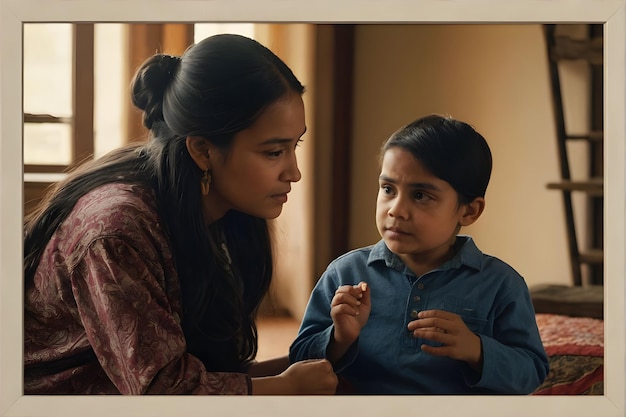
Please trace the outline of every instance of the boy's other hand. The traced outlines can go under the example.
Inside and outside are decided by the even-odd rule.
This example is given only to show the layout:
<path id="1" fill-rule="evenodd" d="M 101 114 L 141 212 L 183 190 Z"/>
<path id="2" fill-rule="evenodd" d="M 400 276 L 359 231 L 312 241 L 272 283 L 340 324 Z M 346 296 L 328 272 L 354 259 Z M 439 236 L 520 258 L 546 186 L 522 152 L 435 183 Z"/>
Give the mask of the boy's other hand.
<path id="1" fill-rule="evenodd" d="M 423 352 L 436 356 L 446 356 L 455 359 L 465 361 L 474 369 L 478 371 L 482 368 L 482 348 L 480 337 L 470 330 L 459 315 L 449 312 L 441 310 L 423 310 L 418 315 L 418 319 L 410 322 L 407 327 L 412 333 L 414 337 L 442 343 L 442 346 L 431 346 L 423 344 L 420 346 Z"/>

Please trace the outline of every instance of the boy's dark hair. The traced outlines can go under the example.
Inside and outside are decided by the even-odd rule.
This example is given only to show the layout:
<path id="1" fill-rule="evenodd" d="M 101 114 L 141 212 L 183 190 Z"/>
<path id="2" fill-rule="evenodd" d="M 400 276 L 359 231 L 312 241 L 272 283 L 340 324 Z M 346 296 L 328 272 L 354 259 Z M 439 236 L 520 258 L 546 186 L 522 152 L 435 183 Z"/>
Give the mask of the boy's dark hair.
<path id="1" fill-rule="evenodd" d="M 396 131 L 384 144 L 381 151 L 381 158 L 388 149 L 395 147 L 401 148 L 409 152 L 427 168 L 433 175 L 446 181 L 457 191 L 460 204 L 468 203 L 477 197 L 484 197 L 491 173 L 492 167 L 492 158 L 490 149 L 485 139 L 471 126 L 461 121 L 448 117 L 437 115 L 429 115 L 416 120 Z"/>

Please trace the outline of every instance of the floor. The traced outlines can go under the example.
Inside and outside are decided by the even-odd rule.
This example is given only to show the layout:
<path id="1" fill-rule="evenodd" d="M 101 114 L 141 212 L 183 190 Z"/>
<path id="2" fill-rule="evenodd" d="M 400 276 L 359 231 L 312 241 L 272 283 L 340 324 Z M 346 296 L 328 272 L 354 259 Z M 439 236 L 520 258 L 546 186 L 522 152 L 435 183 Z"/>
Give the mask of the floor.
<path id="1" fill-rule="evenodd" d="M 295 338 L 299 327 L 299 321 L 288 317 L 261 317 L 257 322 L 257 326 L 259 341 L 259 346 L 257 356 L 257 360 L 264 360 L 287 355 L 289 347 Z"/>

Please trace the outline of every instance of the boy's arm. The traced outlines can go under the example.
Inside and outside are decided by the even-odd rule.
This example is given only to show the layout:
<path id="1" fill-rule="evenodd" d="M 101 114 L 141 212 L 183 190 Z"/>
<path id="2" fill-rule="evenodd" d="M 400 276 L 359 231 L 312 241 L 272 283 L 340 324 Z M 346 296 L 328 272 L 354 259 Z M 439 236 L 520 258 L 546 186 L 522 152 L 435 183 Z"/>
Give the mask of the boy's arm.
<path id="1" fill-rule="evenodd" d="M 465 378 L 469 386 L 484 388 L 491 391 L 512 394 L 527 394 L 533 392 L 544 380 L 548 371 L 548 360 L 537 329 L 534 312 L 526 287 L 522 286 L 515 289 L 508 294 L 494 322 L 493 337 L 474 333 L 466 326 L 461 317 L 457 314 L 441 310 L 426 310 L 419 313 L 418 319 L 409 323 L 408 328 L 417 337 L 441 343 L 439 346 L 422 345 L 421 349 L 426 353 L 437 356 L 445 356 L 465 362 L 469 366 Z"/>
<path id="2" fill-rule="evenodd" d="M 340 285 L 336 272 L 331 264 L 322 276 L 313 290 L 306 308 L 304 316 L 297 336 L 290 348 L 289 358 L 291 362 L 315 358 L 328 358 L 335 365 L 341 360 L 345 366 L 354 359 L 356 352 L 355 344 L 361 325 L 357 331 L 346 329 L 345 321 L 351 321 L 350 315 L 355 316 L 357 311 L 366 321 L 369 314 L 369 289 L 367 291 L 366 311 L 362 305 L 356 305 L 357 297 L 348 303 L 351 292 L 355 298 L 365 290 L 359 285 Z M 337 333 L 337 323 L 339 327 L 339 333 Z"/>
<path id="3" fill-rule="evenodd" d="M 528 292 L 525 287 L 517 296 L 508 303 L 496 320 L 492 337 L 480 335 L 483 353 L 483 370 L 481 379 L 475 383 L 479 386 L 502 392 L 513 392 L 521 394 L 530 394 L 543 382 L 549 371 L 548 357 L 541 341 L 533 307 Z"/>
<path id="4" fill-rule="evenodd" d="M 289 359 L 291 363 L 298 361 L 309 359 L 317 359 L 326 358 L 326 352 L 333 330 L 333 324 L 330 315 L 330 304 L 335 290 L 329 291 L 335 286 L 333 276 L 327 271 L 322 276 L 316 285 L 311 294 L 297 335 L 289 350 Z"/>
<path id="5" fill-rule="evenodd" d="M 522 286 L 509 294 L 503 308 L 499 313 L 494 324 L 493 337 L 480 335 L 483 354 L 482 374 L 479 380 L 475 381 L 475 385 L 499 392 L 523 394 L 530 394 L 543 382 L 549 370 L 548 358 L 542 343 L 537 326 L 534 311 L 527 288 Z"/>

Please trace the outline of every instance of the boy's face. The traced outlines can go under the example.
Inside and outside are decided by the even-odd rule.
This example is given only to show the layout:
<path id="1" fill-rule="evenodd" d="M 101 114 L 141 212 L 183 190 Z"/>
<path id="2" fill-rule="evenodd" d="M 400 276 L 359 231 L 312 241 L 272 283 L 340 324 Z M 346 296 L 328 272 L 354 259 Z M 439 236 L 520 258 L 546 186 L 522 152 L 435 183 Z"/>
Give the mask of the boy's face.
<path id="1" fill-rule="evenodd" d="M 465 205 L 459 205 L 457 193 L 449 183 L 433 175 L 410 152 L 394 146 L 385 152 L 382 163 L 376 209 L 376 220 L 378 231 L 390 250 L 396 254 L 417 274 L 422 274 L 436 267 L 449 258 L 465 209 Z"/>

